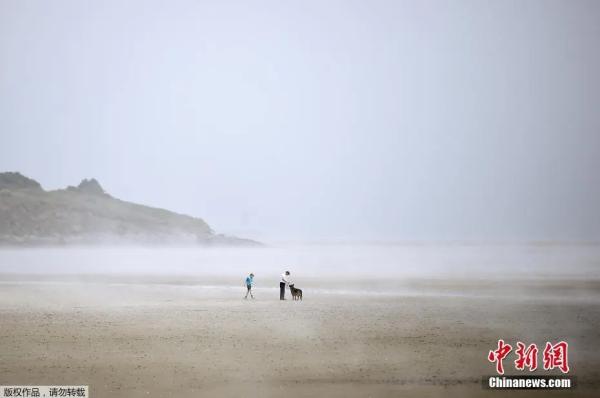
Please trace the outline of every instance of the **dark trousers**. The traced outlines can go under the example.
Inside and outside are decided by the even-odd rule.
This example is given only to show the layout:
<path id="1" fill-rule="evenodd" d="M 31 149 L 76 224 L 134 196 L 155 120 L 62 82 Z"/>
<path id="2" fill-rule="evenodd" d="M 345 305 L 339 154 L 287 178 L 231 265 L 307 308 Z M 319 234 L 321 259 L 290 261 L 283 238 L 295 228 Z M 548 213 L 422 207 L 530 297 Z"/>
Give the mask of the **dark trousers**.
<path id="1" fill-rule="evenodd" d="M 280 282 L 280 300 L 284 300 L 285 294 L 285 284 L 284 282 Z"/>

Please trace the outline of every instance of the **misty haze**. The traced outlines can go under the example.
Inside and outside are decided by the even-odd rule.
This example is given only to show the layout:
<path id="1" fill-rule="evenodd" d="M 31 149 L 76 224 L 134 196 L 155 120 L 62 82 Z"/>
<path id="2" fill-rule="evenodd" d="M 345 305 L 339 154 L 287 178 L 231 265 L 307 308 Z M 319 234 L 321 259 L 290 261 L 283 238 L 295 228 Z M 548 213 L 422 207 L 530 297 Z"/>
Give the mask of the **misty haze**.
<path id="1" fill-rule="evenodd" d="M 504 360 L 505 376 L 524 376 L 576 381 L 576 386 L 551 392 L 553 396 L 593 397 L 600 387 L 600 111 L 600 2 L 584 0 L 530 1 L 313 1 L 270 0 L 26 1 L 0 0 L 0 396 L 18 386 L 87 386 L 90 397 L 398 397 L 495 397 L 485 378 L 500 375 L 500 339 L 515 348 Z M 537 344 L 540 364 L 516 368 L 517 342 Z M 511 397 L 537 395 L 530 390 L 513 390 Z M 547 362 L 565 346 L 569 355 Z"/>

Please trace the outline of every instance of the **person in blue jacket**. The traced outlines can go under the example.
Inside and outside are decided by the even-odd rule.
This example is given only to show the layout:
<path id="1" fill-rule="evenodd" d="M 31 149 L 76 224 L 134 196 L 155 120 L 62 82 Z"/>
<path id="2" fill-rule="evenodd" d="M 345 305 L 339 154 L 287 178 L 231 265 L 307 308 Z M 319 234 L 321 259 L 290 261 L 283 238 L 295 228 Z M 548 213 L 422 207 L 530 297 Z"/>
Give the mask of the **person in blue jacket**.
<path id="1" fill-rule="evenodd" d="M 255 274 L 251 273 L 247 276 L 246 281 L 247 292 L 245 298 L 246 300 L 248 296 L 249 293 L 251 297 L 253 300 L 254 298 L 254 297 L 251 290 L 254 282 L 253 281 L 254 275 Z"/>

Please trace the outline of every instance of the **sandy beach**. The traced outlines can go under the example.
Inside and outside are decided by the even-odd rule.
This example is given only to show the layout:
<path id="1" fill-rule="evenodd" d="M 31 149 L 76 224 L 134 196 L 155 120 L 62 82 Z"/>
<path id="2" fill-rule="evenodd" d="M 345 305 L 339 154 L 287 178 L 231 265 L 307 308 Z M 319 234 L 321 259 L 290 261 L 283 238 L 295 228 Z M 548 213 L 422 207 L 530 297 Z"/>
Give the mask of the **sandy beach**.
<path id="1" fill-rule="evenodd" d="M 257 286 L 254 300 L 243 300 L 244 288 L 235 284 L 237 280 L 226 277 L 200 280 L 161 276 L 35 275 L 4 274 L 0 286 L 0 384 L 53 385 L 89 385 L 92 397 L 205 397 L 226 396 L 279 397 L 382 397 L 415 396 L 424 397 L 505 396 L 595 396 L 600 388 L 600 283 L 596 281 L 480 281 L 432 279 L 397 280 L 397 293 L 389 289 L 381 294 L 358 292 L 349 281 L 307 281 L 303 302 L 279 301 L 276 287 Z M 542 345 L 546 340 L 566 339 L 570 345 L 570 365 L 579 385 L 572 391 L 490 391 L 482 388 L 481 377 L 494 374 L 494 366 L 485 359 L 488 351 L 495 348 L 498 338 L 510 341 L 524 340 Z M 560 374 L 559 370 L 547 371 L 537 369 L 539 374 Z M 509 365 L 507 374 L 519 374 Z M 336 283 L 351 288 L 342 290 Z"/>

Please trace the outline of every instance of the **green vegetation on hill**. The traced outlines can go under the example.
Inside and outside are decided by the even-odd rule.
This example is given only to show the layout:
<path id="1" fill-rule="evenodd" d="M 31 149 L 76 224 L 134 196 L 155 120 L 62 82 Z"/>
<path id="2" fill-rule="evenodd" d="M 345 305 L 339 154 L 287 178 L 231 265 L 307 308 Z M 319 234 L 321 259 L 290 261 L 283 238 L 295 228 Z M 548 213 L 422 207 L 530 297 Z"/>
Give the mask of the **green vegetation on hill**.
<path id="1" fill-rule="evenodd" d="M 112 197 L 106 193 L 96 179 L 84 180 L 76 187 L 69 187 L 63 190 L 45 191 L 38 182 L 17 173 L 0 173 L 0 244 L 10 245 L 77 244 L 136 244 L 169 245 L 257 245 L 258 243 L 248 240 L 215 234 L 208 224 L 201 219 L 165 210 L 123 201 Z"/>

